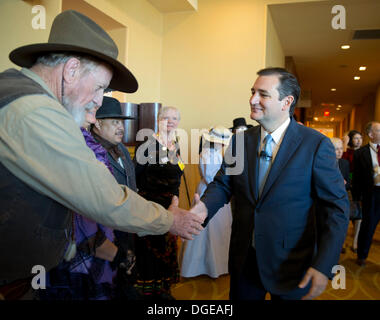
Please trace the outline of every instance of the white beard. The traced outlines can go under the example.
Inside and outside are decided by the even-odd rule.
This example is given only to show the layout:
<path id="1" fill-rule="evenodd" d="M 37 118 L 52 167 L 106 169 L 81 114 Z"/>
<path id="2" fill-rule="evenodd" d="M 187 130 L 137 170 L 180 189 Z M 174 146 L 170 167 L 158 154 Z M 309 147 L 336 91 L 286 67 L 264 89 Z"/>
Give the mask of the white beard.
<path id="1" fill-rule="evenodd" d="M 94 108 L 95 104 L 92 102 L 90 102 L 83 106 L 76 104 L 72 102 L 71 98 L 67 96 L 63 96 L 62 99 L 62 104 L 69 113 L 73 116 L 74 120 L 80 128 L 81 127 L 82 127 L 85 121 L 86 110 L 90 110 Z"/>

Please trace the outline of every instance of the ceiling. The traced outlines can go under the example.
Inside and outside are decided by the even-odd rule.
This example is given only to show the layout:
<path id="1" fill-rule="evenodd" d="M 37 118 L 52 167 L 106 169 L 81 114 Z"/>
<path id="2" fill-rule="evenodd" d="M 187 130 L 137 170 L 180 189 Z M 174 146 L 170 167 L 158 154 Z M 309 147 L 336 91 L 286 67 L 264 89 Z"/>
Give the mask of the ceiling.
<path id="1" fill-rule="evenodd" d="M 352 40 L 355 30 L 380 29 L 380 0 L 342 0 L 338 2 L 329 0 L 316 2 L 270 5 L 269 9 L 284 51 L 285 55 L 293 57 L 302 89 L 311 91 L 312 106 L 307 114 L 323 118 L 323 111 L 329 109 L 330 117 L 334 117 L 336 121 L 341 121 L 354 105 L 360 105 L 364 98 L 375 92 L 377 87 L 380 83 L 380 39 Z M 337 14 L 332 14 L 332 9 L 335 4 L 343 5 L 346 11 L 346 29 L 334 30 L 332 26 L 332 20 Z M 343 51 L 340 47 L 345 44 L 351 45 L 350 49 Z M 359 67 L 363 65 L 367 67 L 367 71 L 359 71 Z M 336 111 L 337 104 L 342 106 L 341 111 Z M 360 76 L 360 80 L 354 80 L 354 76 Z M 335 88 L 337 90 L 332 93 L 331 88 Z"/>

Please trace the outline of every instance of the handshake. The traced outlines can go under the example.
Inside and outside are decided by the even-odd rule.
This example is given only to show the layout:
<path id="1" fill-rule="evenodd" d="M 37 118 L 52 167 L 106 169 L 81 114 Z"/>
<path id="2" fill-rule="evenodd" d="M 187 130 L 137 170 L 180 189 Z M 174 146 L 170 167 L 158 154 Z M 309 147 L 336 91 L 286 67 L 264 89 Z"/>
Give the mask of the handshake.
<path id="1" fill-rule="evenodd" d="M 179 202 L 178 197 L 174 196 L 171 204 L 168 210 L 173 213 L 174 220 L 169 232 L 175 235 L 179 235 L 182 239 L 189 240 L 193 240 L 193 235 L 198 235 L 203 229 L 202 224 L 207 216 L 208 214 L 207 209 L 203 202 L 200 199 L 199 195 L 195 194 L 192 207 L 189 211 L 179 208 L 178 205 Z"/>

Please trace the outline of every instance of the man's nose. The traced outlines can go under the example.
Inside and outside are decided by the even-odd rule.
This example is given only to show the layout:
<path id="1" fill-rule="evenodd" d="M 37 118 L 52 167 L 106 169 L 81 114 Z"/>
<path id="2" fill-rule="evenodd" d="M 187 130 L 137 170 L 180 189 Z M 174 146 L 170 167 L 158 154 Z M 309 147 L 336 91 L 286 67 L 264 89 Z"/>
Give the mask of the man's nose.
<path id="1" fill-rule="evenodd" d="M 100 92 L 96 94 L 93 100 L 94 104 L 95 104 L 97 109 L 99 109 L 102 104 L 103 98 L 103 92 L 100 93 Z"/>
<path id="2" fill-rule="evenodd" d="M 250 100 L 249 99 L 250 105 L 254 105 L 258 103 L 259 101 L 258 95 L 259 94 L 256 93 L 252 94 Z"/>
<path id="3" fill-rule="evenodd" d="M 117 128 L 120 129 L 124 130 L 124 119 L 123 121 L 122 119 L 118 121 L 117 124 Z"/>

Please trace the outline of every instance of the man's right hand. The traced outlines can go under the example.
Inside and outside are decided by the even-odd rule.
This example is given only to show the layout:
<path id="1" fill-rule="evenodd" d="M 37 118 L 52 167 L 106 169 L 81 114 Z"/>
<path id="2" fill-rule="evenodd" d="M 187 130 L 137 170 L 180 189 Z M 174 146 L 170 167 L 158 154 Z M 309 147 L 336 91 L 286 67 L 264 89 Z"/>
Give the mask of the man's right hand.
<path id="1" fill-rule="evenodd" d="M 168 210 L 172 212 L 174 217 L 174 220 L 169 232 L 175 235 L 179 235 L 182 238 L 188 240 L 193 240 L 193 235 L 198 235 L 203 229 L 202 225 L 204 218 L 197 215 L 186 210 L 179 208 L 178 205 L 179 202 L 178 197 L 174 196 L 171 204 Z"/>
<path id="2" fill-rule="evenodd" d="M 207 206 L 206 208 L 205 204 L 200 200 L 200 198 L 199 194 L 195 193 L 192 205 L 192 207 L 190 210 L 190 212 L 197 214 L 199 217 L 203 218 L 204 221 L 208 214 Z"/>

